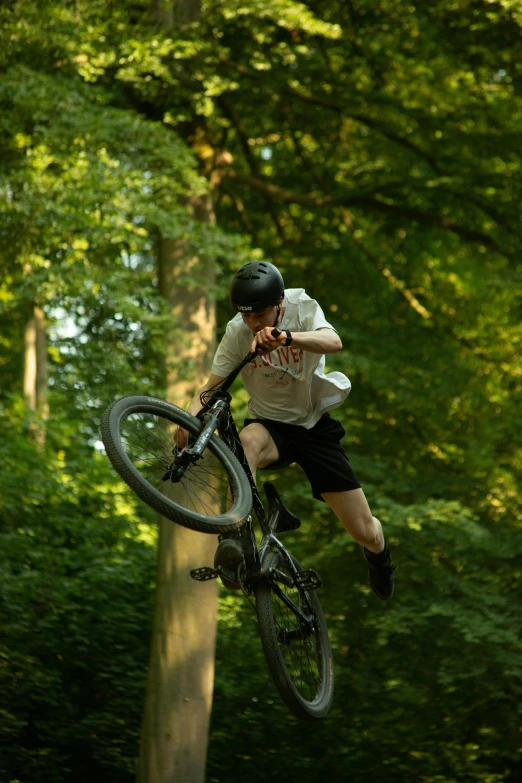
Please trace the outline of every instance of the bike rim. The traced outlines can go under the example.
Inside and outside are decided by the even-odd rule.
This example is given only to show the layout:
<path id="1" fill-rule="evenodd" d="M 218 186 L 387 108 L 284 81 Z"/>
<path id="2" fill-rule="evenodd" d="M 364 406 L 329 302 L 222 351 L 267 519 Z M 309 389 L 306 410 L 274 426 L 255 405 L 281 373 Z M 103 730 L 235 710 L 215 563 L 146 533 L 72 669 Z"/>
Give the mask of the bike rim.
<path id="1" fill-rule="evenodd" d="M 313 625 L 312 630 L 301 621 L 275 591 L 271 589 L 272 614 L 276 629 L 276 634 L 279 650 L 294 687 L 300 696 L 310 704 L 320 701 L 322 695 L 324 658 L 322 651 L 320 632 L 317 619 L 312 613 Z M 310 601 L 305 601 L 302 591 L 296 587 L 277 583 L 280 589 L 305 615 L 310 616 Z M 291 577 L 292 572 L 280 555 L 276 568 Z"/>
<path id="2" fill-rule="evenodd" d="M 198 463 L 188 466 L 182 478 L 178 481 L 172 481 L 169 477 L 169 470 L 175 461 L 173 449 L 177 444 L 174 438 L 176 424 L 166 417 L 154 412 L 146 411 L 132 411 L 121 419 L 119 426 L 119 434 L 122 447 L 132 465 L 145 481 L 172 503 L 197 514 L 215 516 L 227 513 L 233 507 L 233 493 L 229 485 L 228 472 L 219 457 L 214 453 L 210 442 Z"/>

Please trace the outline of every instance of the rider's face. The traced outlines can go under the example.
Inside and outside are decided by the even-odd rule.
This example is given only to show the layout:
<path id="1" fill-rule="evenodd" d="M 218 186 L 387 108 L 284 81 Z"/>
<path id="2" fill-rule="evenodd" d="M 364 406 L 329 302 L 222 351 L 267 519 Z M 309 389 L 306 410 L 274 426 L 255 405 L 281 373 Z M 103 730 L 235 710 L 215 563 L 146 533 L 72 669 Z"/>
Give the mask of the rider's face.
<path id="1" fill-rule="evenodd" d="M 269 307 L 260 312 L 242 313 L 242 315 L 244 322 L 252 332 L 256 333 L 266 327 L 273 327 L 277 313 L 277 306 L 273 306 Z"/>

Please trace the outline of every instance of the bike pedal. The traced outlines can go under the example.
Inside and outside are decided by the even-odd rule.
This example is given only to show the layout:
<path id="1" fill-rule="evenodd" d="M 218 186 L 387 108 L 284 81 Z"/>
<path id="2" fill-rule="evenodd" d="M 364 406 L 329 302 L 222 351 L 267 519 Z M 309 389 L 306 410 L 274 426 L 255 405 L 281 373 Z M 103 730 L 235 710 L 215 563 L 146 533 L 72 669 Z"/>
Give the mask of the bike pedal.
<path id="1" fill-rule="evenodd" d="M 199 581 L 206 581 L 214 579 L 219 576 L 219 572 L 212 568 L 207 566 L 208 567 L 201 567 L 190 571 L 190 575 L 194 580 Z"/>
<path id="2" fill-rule="evenodd" d="M 310 569 L 301 571 L 296 575 L 295 579 L 297 583 L 302 589 L 307 590 L 314 590 L 322 586 L 322 581 L 319 575 L 316 571 Z"/>

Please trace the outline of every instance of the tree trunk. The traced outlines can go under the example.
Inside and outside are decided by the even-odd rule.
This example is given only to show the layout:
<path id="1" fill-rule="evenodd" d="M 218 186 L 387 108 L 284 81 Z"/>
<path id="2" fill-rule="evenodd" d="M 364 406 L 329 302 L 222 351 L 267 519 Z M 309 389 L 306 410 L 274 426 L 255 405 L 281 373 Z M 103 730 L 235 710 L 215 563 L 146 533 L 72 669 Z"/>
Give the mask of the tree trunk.
<path id="1" fill-rule="evenodd" d="M 139 783 L 200 783 L 204 782 L 214 679 L 215 644 L 217 621 L 217 585 L 215 581 L 203 583 L 193 581 L 188 574 L 192 568 L 212 564 L 217 541 L 216 537 L 191 531 L 160 517 L 157 587 L 148 681 L 137 779 Z M 160 291 L 169 304 L 178 322 L 177 334 L 171 336 L 171 344 L 166 363 L 166 398 L 181 406 L 185 406 L 210 373 L 215 346 L 215 306 L 211 293 L 215 279 L 214 267 L 204 267 L 192 251 L 188 241 L 161 238 L 158 254 L 158 274 Z M 201 0 L 151 0 L 150 13 L 156 23 L 167 28 L 193 22 L 199 19 Z M 214 222 L 211 192 L 207 197 L 195 198 L 187 205 L 194 218 L 203 222 Z M 199 286 L 187 286 L 182 277 L 200 278 Z M 206 171 L 212 189 L 212 171 Z"/>
<path id="2" fill-rule="evenodd" d="M 201 0 L 175 0 L 172 2 L 169 0 L 151 0 L 149 9 L 151 16 L 157 24 L 166 28 L 170 28 L 177 24 L 184 24 L 194 22 L 198 20 L 201 10 Z"/>
<path id="3" fill-rule="evenodd" d="M 217 605 L 217 582 L 198 583 L 190 578 L 189 571 L 195 567 L 212 564 L 217 541 L 216 537 L 194 532 L 161 518 L 160 527 L 156 604 L 137 783 L 204 783 L 213 688 Z M 204 269 L 198 258 L 192 256 L 189 242 L 161 239 L 158 258 L 160 290 L 178 319 L 180 337 L 173 342 L 168 363 L 183 370 L 167 371 L 167 398 L 184 407 L 209 374 L 215 346 L 215 306 L 209 295 L 215 275 L 214 268 Z M 210 197 L 191 204 L 194 216 L 201 220 L 213 221 Z M 202 283 L 197 287 L 189 287 L 178 279 L 189 272 L 193 278 L 198 274 Z"/>
<path id="4" fill-rule="evenodd" d="M 35 306 L 34 316 L 36 324 L 36 364 L 37 368 L 35 385 L 36 389 L 36 408 L 43 420 L 47 420 L 49 414 L 48 399 L 48 366 L 47 343 L 45 327 L 45 317 L 42 309 Z"/>
<path id="5" fill-rule="evenodd" d="M 36 389 L 37 365 L 37 326 L 34 311 L 26 324 L 24 334 L 24 359 L 23 382 L 23 392 L 27 407 L 32 411 L 36 411 L 37 404 Z"/>
<path id="6" fill-rule="evenodd" d="M 23 380 L 23 392 L 27 407 L 32 411 L 38 413 L 40 418 L 40 423 L 35 426 L 35 433 L 38 441 L 42 443 L 45 441 L 45 427 L 44 423 L 47 419 L 49 414 L 48 403 L 48 369 L 47 346 L 45 327 L 45 318 L 42 308 L 35 306 L 26 324 L 24 332 L 24 357 Z"/>

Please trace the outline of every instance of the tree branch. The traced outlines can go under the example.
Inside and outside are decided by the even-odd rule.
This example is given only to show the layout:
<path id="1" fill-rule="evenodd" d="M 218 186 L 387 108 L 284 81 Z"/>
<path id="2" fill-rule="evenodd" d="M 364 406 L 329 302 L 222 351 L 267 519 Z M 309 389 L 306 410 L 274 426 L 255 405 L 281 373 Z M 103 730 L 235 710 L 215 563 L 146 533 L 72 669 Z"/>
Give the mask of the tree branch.
<path id="1" fill-rule="evenodd" d="M 462 239 L 472 242 L 478 242 L 505 255 L 492 238 L 478 231 L 458 225 L 453 218 L 447 218 L 435 213 L 418 211 L 406 206 L 384 202 L 374 197 L 353 194 L 342 197 L 336 197 L 313 193 L 307 195 L 294 192 L 261 179 L 238 172 L 229 168 L 223 175 L 262 193 L 283 202 L 294 203 L 309 207 L 337 206 L 367 209 L 374 212 L 387 214 L 428 225 L 432 225 L 454 233 Z"/>
<path id="2" fill-rule="evenodd" d="M 352 119 L 367 125 L 399 145 L 403 146 L 411 152 L 427 161 L 436 173 L 440 173 L 439 167 L 434 159 L 425 152 L 417 147 L 410 141 L 384 128 L 378 120 L 361 113 L 347 112 L 345 107 L 334 101 L 293 88 L 283 87 L 280 91 L 280 95 L 287 95 L 298 99 L 304 102 L 330 110 L 344 117 Z M 263 76 L 258 72 L 224 57 L 220 57 L 220 62 L 233 69 L 242 75 L 255 80 L 260 80 Z M 397 107 L 404 111 L 403 106 Z"/>
<path id="3" fill-rule="evenodd" d="M 364 254 L 374 265 L 385 278 L 392 287 L 399 292 L 412 308 L 425 319 L 431 319 L 432 315 L 418 300 L 404 282 L 395 277 L 390 270 L 383 265 L 366 247 L 356 235 L 352 233 L 352 239 Z"/>
<path id="4" fill-rule="evenodd" d="M 250 169 L 253 174 L 259 176 L 260 174 L 258 161 L 254 155 L 248 141 L 248 136 L 244 128 L 240 119 L 234 110 L 228 103 L 222 94 L 217 101 L 224 114 L 232 124 L 237 134 L 246 159 Z M 269 213 L 276 229 L 278 235 L 282 242 L 286 244 L 287 240 L 280 222 L 271 197 L 268 192 L 264 192 L 265 202 Z"/>
<path id="5" fill-rule="evenodd" d="M 403 281 L 395 277 L 391 271 L 377 258 L 368 249 L 361 241 L 358 237 L 352 234 L 352 239 L 366 257 L 386 279 L 393 289 L 399 292 L 412 308 L 426 320 L 430 319 L 438 330 L 448 335 L 454 340 L 465 347 L 469 352 L 480 358 L 489 364 L 499 365 L 508 360 L 507 356 L 500 359 L 495 359 L 490 356 L 484 351 L 478 349 L 476 345 L 461 335 L 457 334 L 451 327 L 448 321 L 440 317 L 436 312 L 430 311 L 422 305 L 412 292 Z M 352 221 L 348 218 L 345 222 L 351 226 Z"/>
<path id="6" fill-rule="evenodd" d="M 255 229 L 244 207 L 242 200 L 231 189 L 226 187 L 226 185 L 222 184 L 222 191 L 231 199 L 239 219 L 245 230 L 255 238 L 253 239 L 257 242 Z"/>

